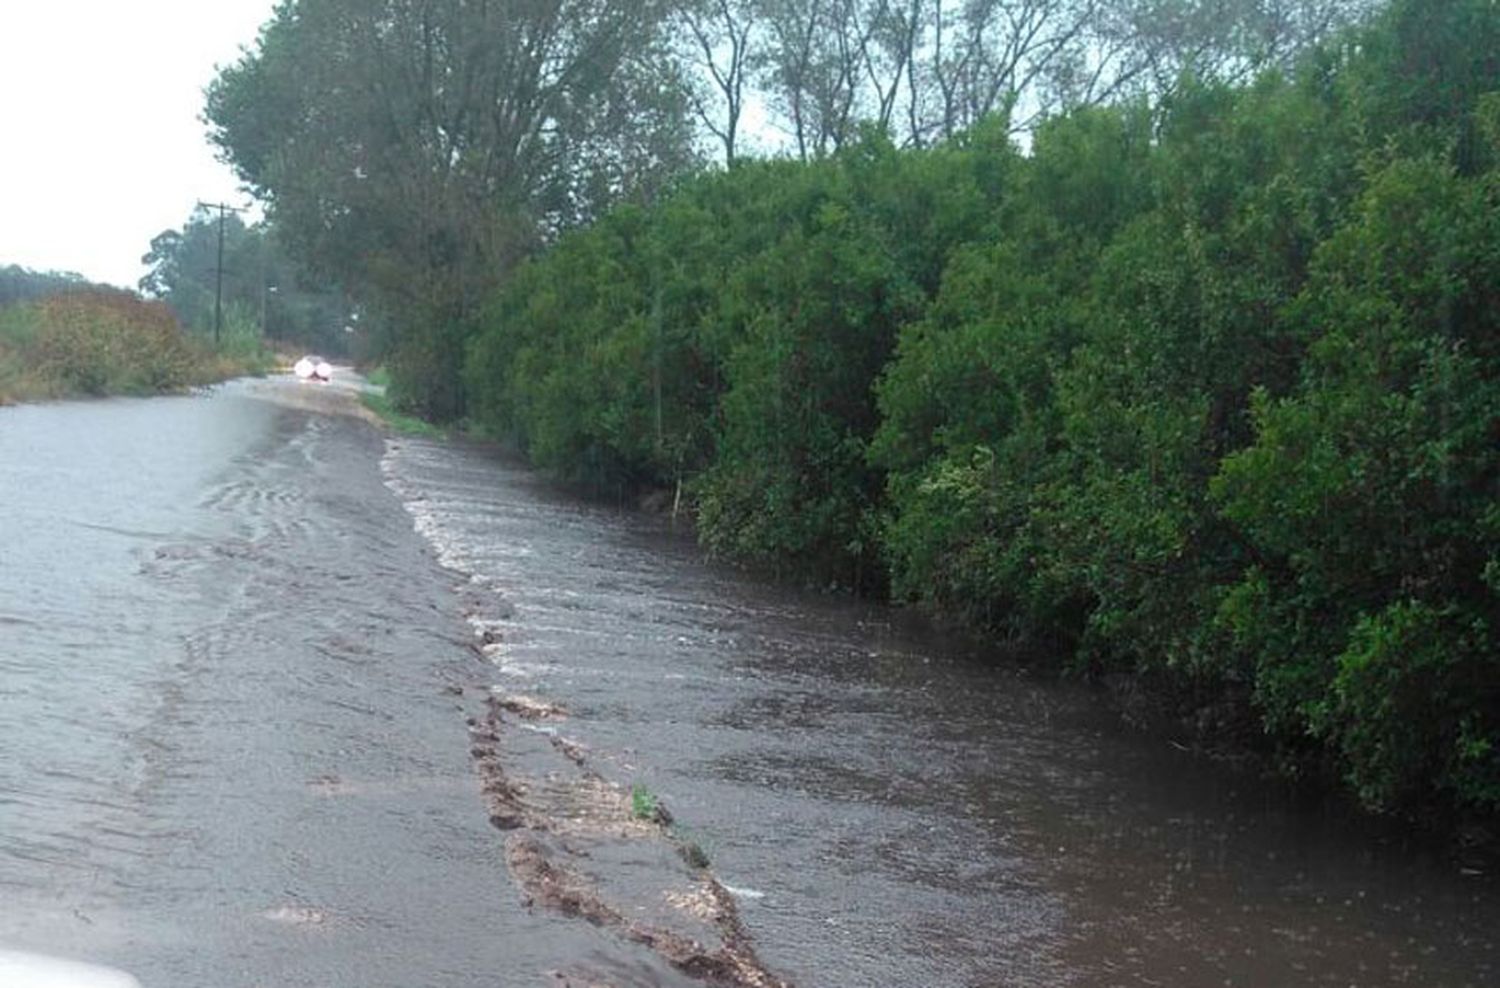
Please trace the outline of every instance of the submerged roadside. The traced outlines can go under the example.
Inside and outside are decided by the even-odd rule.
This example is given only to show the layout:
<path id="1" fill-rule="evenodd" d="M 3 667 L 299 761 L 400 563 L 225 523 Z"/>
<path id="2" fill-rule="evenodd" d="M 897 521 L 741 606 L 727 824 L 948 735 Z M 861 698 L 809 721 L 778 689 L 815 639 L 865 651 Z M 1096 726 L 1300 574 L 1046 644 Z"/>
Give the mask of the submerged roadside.
<path id="1" fill-rule="evenodd" d="M 1497 969 L 1500 892 L 1494 878 L 1387 839 L 1337 807 L 1307 806 L 1252 778 L 1121 729 L 1095 691 L 1018 673 L 885 607 L 768 583 L 702 560 L 700 550 L 663 520 L 566 495 L 529 471 L 470 444 L 390 440 L 383 469 L 422 533 L 456 575 L 479 653 L 463 697 L 491 824 L 504 834 L 510 877 L 539 909 L 630 943 L 643 935 L 670 952 L 675 941 L 651 932 L 680 905 L 696 911 L 698 942 L 709 948 L 688 962 L 730 984 L 874 986 L 1240 984 L 1487 985 Z"/>
<path id="2" fill-rule="evenodd" d="M 770 585 L 713 565 L 664 522 L 563 496 L 534 476 L 469 445 L 382 437 L 357 399 L 360 378 L 336 372 L 330 384 L 243 380 L 198 396 L 8 408 L 0 439 L 2 548 L 0 729 L 6 838 L 0 845 L 0 941 L 7 947 L 84 957 L 133 972 L 144 984 L 345 988 L 370 985 L 761 986 L 1262 984 L 1487 985 L 1500 967 L 1500 886 L 1362 836 L 1341 816 L 1309 813 L 1173 750 L 1116 732 L 1088 693 L 1003 671 L 886 608 Z"/>

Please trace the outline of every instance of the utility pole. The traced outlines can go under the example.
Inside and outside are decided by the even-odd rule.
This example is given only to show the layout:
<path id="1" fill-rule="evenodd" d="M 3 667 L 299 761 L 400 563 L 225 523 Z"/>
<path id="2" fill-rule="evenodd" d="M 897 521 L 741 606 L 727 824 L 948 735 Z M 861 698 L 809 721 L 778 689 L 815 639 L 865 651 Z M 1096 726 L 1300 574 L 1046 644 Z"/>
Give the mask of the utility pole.
<path id="1" fill-rule="evenodd" d="M 654 365 L 653 374 L 655 445 L 658 453 L 662 450 L 663 442 L 662 397 L 662 362 L 663 310 L 662 289 L 658 277 L 653 291 L 652 316 L 654 340 Z"/>
<path id="2" fill-rule="evenodd" d="M 263 339 L 269 339 L 271 335 L 269 331 L 267 301 L 268 295 L 279 295 L 279 286 L 265 284 L 263 277 L 260 318 L 261 326 L 261 335 Z"/>
<path id="3" fill-rule="evenodd" d="M 197 205 L 205 209 L 217 209 L 219 213 L 218 248 L 217 252 L 214 330 L 214 341 L 216 349 L 220 342 L 222 319 L 222 296 L 223 256 L 225 237 L 225 221 L 228 212 L 244 213 L 246 209 L 233 207 L 223 203 L 205 203 L 200 200 Z"/>

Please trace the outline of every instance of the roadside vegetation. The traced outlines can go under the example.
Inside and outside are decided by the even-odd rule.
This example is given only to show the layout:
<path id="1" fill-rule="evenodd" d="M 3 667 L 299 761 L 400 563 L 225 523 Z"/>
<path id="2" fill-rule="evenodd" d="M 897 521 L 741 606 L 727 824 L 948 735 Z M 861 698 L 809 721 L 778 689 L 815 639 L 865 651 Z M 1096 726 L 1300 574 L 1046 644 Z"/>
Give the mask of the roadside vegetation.
<path id="1" fill-rule="evenodd" d="M 377 365 L 366 372 L 366 379 L 371 388 L 360 395 L 363 405 L 373 412 L 393 431 L 402 435 L 430 438 L 442 438 L 452 431 L 403 410 L 390 395 L 391 376 L 387 368 L 382 365 Z"/>
<path id="2" fill-rule="evenodd" d="M 899 150 L 876 131 L 818 162 L 751 162 L 694 180 L 652 208 L 621 207 L 522 268 L 478 320 L 465 371 L 472 417 L 557 473 L 611 491 L 689 485 L 705 545 L 722 556 L 821 581 L 891 593 L 998 637 L 1049 641 L 1065 667 L 1090 674 L 1135 673 L 1174 695 L 1209 734 L 1237 730 L 1295 774 L 1334 772 L 1369 807 L 1458 806 L 1488 815 L 1500 809 L 1500 66 L 1500 16 L 1489 2 L 1397 5 L 1372 29 L 1315 53 L 1293 74 L 1270 73 L 1242 86 L 1185 80 L 1160 104 L 1083 109 L 1042 123 L 1024 156 L 996 118 L 933 150 Z"/>
<path id="3" fill-rule="evenodd" d="M 303 0 L 210 93 L 209 116 L 230 159 L 282 208 L 288 239 L 386 307 L 395 402 L 415 414 L 468 421 L 524 450 L 539 467 L 604 492 L 684 491 L 711 552 L 791 578 L 888 594 L 997 639 L 1041 642 L 1064 671 L 1142 683 L 1207 740 L 1260 749 L 1288 775 L 1331 780 L 1370 808 L 1437 819 L 1500 820 L 1500 143 L 1500 11 L 1492 0 L 1399 0 L 1282 48 L 1234 47 L 1254 31 L 1163 48 L 1143 26 L 1125 40 L 1154 55 L 1109 92 L 1049 103 L 1045 92 L 1019 88 L 973 117 L 921 126 L 916 49 L 908 49 L 910 127 L 884 98 L 864 120 L 803 116 L 816 94 L 773 72 L 764 84 L 797 143 L 774 161 L 748 159 L 716 116 L 727 168 L 683 169 L 668 144 L 672 105 L 595 145 L 588 126 L 539 162 L 484 158 L 519 185 L 475 185 L 488 215 L 435 198 L 413 214 L 369 181 L 320 185 L 306 142 L 287 119 L 362 120 L 291 84 L 316 31 L 339 2 Z M 628 96 L 623 63 L 588 77 L 599 93 L 558 93 L 559 105 Z M 465 182 L 457 149 L 433 166 L 419 140 L 404 165 Z M 270 96 L 313 100 L 305 114 L 256 112 Z M 334 241 L 326 202 L 345 202 Z M 348 137 L 364 148 L 385 132 Z"/>
<path id="4" fill-rule="evenodd" d="M 222 292 L 218 300 L 218 218 L 200 207 L 179 230 L 166 230 L 153 239 L 143 261 L 149 268 L 136 293 L 94 284 L 73 273 L 33 271 L 13 265 L 0 268 L 0 403 L 107 394 L 143 395 L 174 391 L 243 374 L 265 373 L 277 363 L 274 348 L 344 353 L 351 321 L 348 302 L 338 290 L 301 270 L 281 249 L 269 224 L 246 226 L 234 213 L 226 216 Z"/>
<path id="5" fill-rule="evenodd" d="M 631 813 L 635 819 L 645 821 L 656 821 L 659 810 L 659 802 L 655 794 L 650 791 L 644 784 L 637 783 L 632 786 L 631 793 Z"/>
<path id="6" fill-rule="evenodd" d="M 260 348 L 258 335 L 230 330 L 217 350 L 184 332 L 170 309 L 161 302 L 143 300 L 132 293 L 91 286 L 0 307 L 0 404 L 81 396 L 160 394 L 267 369 L 268 355 Z"/>
<path id="7" fill-rule="evenodd" d="M 361 392 L 360 399 L 365 407 L 374 413 L 393 431 L 401 435 L 429 438 L 442 438 L 448 434 L 448 430 L 427 420 L 411 414 L 398 407 L 385 390 Z M 376 383 L 372 374 L 371 383 Z"/>

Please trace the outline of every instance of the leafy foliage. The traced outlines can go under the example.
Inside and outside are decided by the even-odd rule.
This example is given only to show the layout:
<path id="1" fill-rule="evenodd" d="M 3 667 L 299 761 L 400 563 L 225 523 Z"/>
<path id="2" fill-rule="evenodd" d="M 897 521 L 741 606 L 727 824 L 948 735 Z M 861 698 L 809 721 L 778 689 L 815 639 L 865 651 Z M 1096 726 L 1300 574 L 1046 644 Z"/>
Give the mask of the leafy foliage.
<path id="1" fill-rule="evenodd" d="M 1500 175 L 1465 181 L 1440 162 L 1419 159 L 1395 161 L 1374 176 L 1351 223 L 1323 244 L 1293 317 L 1313 338 L 1298 386 L 1282 399 L 1259 393 L 1254 404 L 1255 442 L 1223 460 L 1214 494 L 1258 557 L 1233 593 L 1229 614 L 1237 645 L 1264 673 L 1260 699 L 1271 721 L 1324 740 L 1343 753 L 1346 774 L 1366 801 L 1393 804 L 1430 783 L 1493 803 L 1500 764 L 1484 739 L 1496 737 L 1496 601 L 1483 576 L 1500 543 L 1495 506 L 1500 473 L 1495 411 L 1500 405 L 1500 328 L 1493 304 L 1500 219 Z"/>

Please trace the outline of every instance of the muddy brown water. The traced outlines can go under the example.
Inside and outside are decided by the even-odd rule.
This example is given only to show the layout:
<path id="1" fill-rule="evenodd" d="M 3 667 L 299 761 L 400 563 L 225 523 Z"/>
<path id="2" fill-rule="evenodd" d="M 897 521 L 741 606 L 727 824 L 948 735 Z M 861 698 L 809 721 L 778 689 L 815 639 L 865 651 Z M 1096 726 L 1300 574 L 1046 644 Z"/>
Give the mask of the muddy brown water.
<path id="1" fill-rule="evenodd" d="M 766 585 L 710 564 L 665 522 L 572 499 L 484 449 L 382 437 L 334 390 L 274 381 L 232 385 L 198 397 L 0 408 L 0 944 L 117 964 L 148 987 L 795 984 L 800 986 L 1485 985 L 1499 984 L 1500 891 L 1492 874 L 1469 874 L 1329 808 L 1298 806 L 1273 789 L 1120 730 L 1088 692 L 1028 679 L 876 607 Z M 671 823 L 634 818 L 631 787 L 670 811 Z"/>

